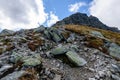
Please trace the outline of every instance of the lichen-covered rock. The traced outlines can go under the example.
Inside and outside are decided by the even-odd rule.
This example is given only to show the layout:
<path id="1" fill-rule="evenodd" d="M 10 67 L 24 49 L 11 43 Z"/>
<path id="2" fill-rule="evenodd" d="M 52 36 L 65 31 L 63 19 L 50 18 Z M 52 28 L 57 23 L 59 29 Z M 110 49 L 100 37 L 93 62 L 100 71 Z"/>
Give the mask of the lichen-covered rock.
<path id="1" fill-rule="evenodd" d="M 22 58 L 23 66 L 36 66 L 41 64 L 42 60 L 41 56 L 38 54 L 34 54 L 36 55 L 28 56 Z"/>
<path id="2" fill-rule="evenodd" d="M 45 30 L 44 33 L 45 37 L 52 40 L 57 43 L 62 41 L 66 39 L 65 35 L 68 35 L 66 34 L 68 33 L 65 34 L 65 32 L 63 36 L 63 32 L 58 30 L 55 28 L 49 28 Z"/>
<path id="3" fill-rule="evenodd" d="M 116 45 L 118 44 L 112 43 L 111 42 L 109 49 L 108 50 L 110 55 L 115 58 L 120 60 L 120 46 Z"/>
<path id="4" fill-rule="evenodd" d="M 91 35 L 95 37 L 103 38 L 104 39 L 105 38 L 102 34 L 101 32 L 95 31 L 91 31 Z"/>
<path id="5" fill-rule="evenodd" d="M 54 32 L 51 32 L 52 38 L 55 42 L 60 42 L 61 40 L 60 36 Z"/>
<path id="6" fill-rule="evenodd" d="M 21 53 L 15 53 L 15 52 L 11 55 L 10 62 L 15 63 L 17 63 L 19 61 L 23 62 L 23 66 L 36 66 L 41 64 L 42 60 L 41 56 L 38 54 L 33 54 L 26 56 L 28 55 L 19 54 Z"/>
<path id="7" fill-rule="evenodd" d="M 50 52 L 52 55 L 58 55 L 66 53 L 68 50 L 64 47 L 58 47 L 54 49 Z"/>
<path id="8" fill-rule="evenodd" d="M 66 53 L 67 56 L 70 61 L 77 66 L 84 66 L 87 62 L 76 53 L 71 51 L 70 51 Z"/>

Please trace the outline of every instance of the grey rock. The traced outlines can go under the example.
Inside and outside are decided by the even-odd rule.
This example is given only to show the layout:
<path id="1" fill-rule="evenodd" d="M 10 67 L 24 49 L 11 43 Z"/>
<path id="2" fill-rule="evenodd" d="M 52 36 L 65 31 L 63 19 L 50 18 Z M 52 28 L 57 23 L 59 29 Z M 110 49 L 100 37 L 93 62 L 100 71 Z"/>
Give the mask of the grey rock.
<path id="1" fill-rule="evenodd" d="M 112 43 L 111 42 L 109 49 L 108 48 L 109 53 L 111 56 L 116 58 L 120 60 L 120 46 L 116 45 L 118 44 Z"/>
<path id="2" fill-rule="evenodd" d="M 120 80 L 120 77 L 116 75 L 113 74 L 112 77 L 113 80 Z"/>
<path id="3" fill-rule="evenodd" d="M 40 59 L 42 59 L 40 55 L 38 54 L 34 54 L 27 56 L 28 55 L 23 55 L 18 53 L 14 53 L 11 55 L 10 62 L 15 63 L 17 63 L 19 61 L 23 62 L 23 66 L 36 66 L 41 64 L 42 60 Z"/>
<path id="4" fill-rule="evenodd" d="M 67 49 L 64 47 L 58 47 L 54 49 L 50 52 L 52 55 L 58 55 L 63 54 L 67 52 Z"/>
<path id="5" fill-rule="evenodd" d="M 95 31 L 91 31 L 91 35 L 95 37 L 103 38 L 104 39 L 105 38 L 102 34 L 101 32 Z"/>
<path id="6" fill-rule="evenodd" d="M 14 72 L 8 75 L 1 79 L 2 80 L 18 80 L 20 76 L 21 77 L 25 72 L 26 71 L 16 71 L 18 72 Z"/>
<path id="7" fill-rule="evenodd" d="M 7 71 L 13 67 L 12 65 L 7 64 L 3 66 L 0 68 L 0 76 L 1 76 Z"/>
<path id="8" fill-rule="evenodd" d="M 61 40 L 60 36 L 55 33 L 56 32 L 51 32 L 52 39 L 56 42 L 60 42 Z"/>
<path id="9" fill-rule="evenodd" d="M 112 63 L 112 67 L 111 71 L 113 71 L 115 73 L 120 73 L 120 64 L 115 64 L 117 65 L 113 64 Z"/>
<path id="10" fill-rule="evenodd" d="M 76 53 L 74 52 L 70 51 L 66 53 L 67 56 L 69 60 L 77 66 L 84 66 L 87 62 Z"/>
<path id="11" fill-rule="evenodd" d="M 55 28 L 49 28 L 45 30 L 44 33 L 45 37 L 52 40 L 57 43 L 62 41 L 65 40 L 64 36 L 62 35 L 62 31 L 60 31 Z"/>
<path id="12" fill-rule="evenodd" d="M 42 63 L 42 59 L 39 54 L 37 54 L 30 56 L 26 56 L 22 58 L 23 66 L 36 66 L 41 64 Z"/>

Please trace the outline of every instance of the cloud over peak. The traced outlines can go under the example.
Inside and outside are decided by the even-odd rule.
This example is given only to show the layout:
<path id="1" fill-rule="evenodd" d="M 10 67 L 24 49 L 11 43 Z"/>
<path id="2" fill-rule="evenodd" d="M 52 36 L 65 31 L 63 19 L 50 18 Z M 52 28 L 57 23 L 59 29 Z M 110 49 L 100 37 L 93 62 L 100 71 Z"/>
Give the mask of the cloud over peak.
<path id="1" fill-rule="evenodd" d="M 89 9 L 90 14 L 95 16 L 99 18 L 101 21 L 110 26 L 115 26 L 119 28 L 120 30 L 120 21 L 119 23 L 120 19 L 120 9 L 119 11 L 120 7 L 120 0 L 93 0 L 91 4 L 91 7 Z"/>
<path id="2" fill-rule="evenodd" d="M 69 11 L 72 12 L 76 12 L 82 7 L 88 5 L 84 2 L 77 2 L 79 3 L 71 4 L 67 7 L 69 7 Z"/>
<path id="3" fill-rule="evenodd" d="M 49 15 L 49 19 L 47 21 L 47 26 L 49 27 L 58 21 L 59 21 L 59 20 L 58 16 L 57 16 L 51 11 Z"/>

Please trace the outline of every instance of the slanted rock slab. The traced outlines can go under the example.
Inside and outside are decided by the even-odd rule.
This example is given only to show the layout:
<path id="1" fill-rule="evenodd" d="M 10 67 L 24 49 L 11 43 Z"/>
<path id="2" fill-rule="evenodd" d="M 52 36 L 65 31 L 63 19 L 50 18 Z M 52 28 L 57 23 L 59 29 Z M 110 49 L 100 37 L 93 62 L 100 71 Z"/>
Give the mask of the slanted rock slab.
<path id="1" fill-rule="evenodd" d="M 78 66 L 83 66 L 87 63 L 86 60 L 85 60 L 78 55 L 77 53 L 70 51 L 66 53 L 67 56 L 69 60 L 77 66 L 80 67 Z"/>
<path id="2" fill-rule="evenodd" d="M 120 46 L 116 45 L 118 44 L 112 43 L 111 42 L 108 52 L 109 50 L 109 54 L 113 57 L 120 60 Z"/>

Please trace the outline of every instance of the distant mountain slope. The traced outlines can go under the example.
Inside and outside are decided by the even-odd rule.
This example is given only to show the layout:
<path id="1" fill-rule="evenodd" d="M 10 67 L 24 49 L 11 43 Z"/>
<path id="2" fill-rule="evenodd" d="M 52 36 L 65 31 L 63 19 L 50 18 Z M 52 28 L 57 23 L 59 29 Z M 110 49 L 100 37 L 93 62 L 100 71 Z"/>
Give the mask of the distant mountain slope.
<path id="1" fill-rule="evenodd" d="M 115 32 L 120 32 L 118 29 L 119 28 L 114 27 L 110 27 L 102 23 L 97 17 L 91 16 L 87 16 L 86 14 L 82 13 L 78 13 L 80 12 L 70 15 L 72 16 L 67 17 L 60 21 L 59 21 L 55 24 L 53 26 L 63 25 L 68 24 L 83 25 L 87 25 L 88 26 L 102 29 L 107 30 L 109 30 Z"/>

